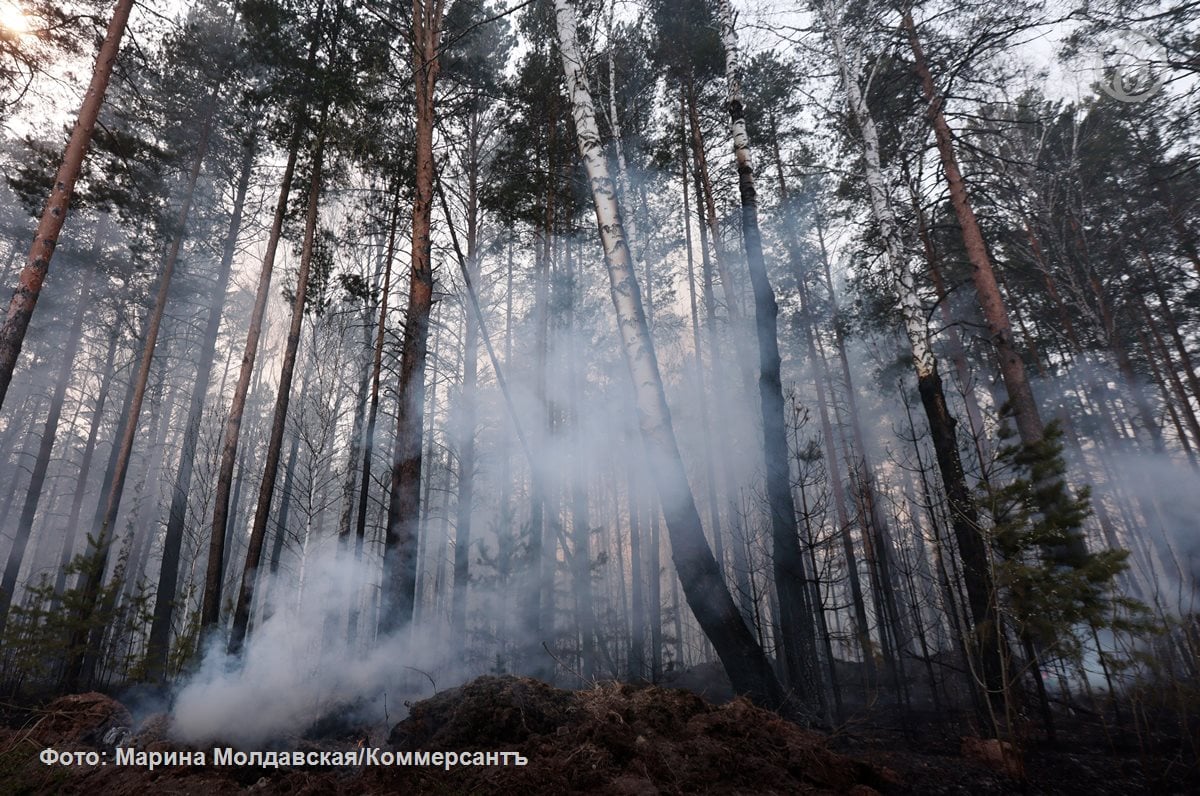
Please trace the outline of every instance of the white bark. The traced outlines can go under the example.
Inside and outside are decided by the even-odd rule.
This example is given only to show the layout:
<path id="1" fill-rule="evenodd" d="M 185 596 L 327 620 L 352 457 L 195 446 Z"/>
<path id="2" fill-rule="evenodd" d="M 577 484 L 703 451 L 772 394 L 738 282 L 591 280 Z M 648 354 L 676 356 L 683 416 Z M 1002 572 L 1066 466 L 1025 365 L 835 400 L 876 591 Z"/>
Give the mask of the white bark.
<path id="1" fill-rule="evenodd" d="M 607 59 L 609 82 L 609 122 L 612 132 L 618 169 L 617 178 L 618 195 L 624 197 L 631 203 L 631 189 L 626 160 L 623 147 L 622 134 L 616 99 L 615 72 L 615 60 L 613 56 L 613 46 L 610 13 L 609 30 L 610 38 Z M 644 254 L 636 221 L 636 213 L 630 213 L 628 219 L 624 219 L 629 239 L 637 249 L 634 253 L 638 265 L 644 265 Z"/>
<path id="2" fill-rule="evenodd" d="M 888 186 L 880 161 L 880 146 L 878 133 L 860 85 L 861 74 L 857 54 L 849 53 L 836 14 L 827 3 L 819 2 L 815 5 L 825 24 L 827 35 L 832 45 L 847 97 L 863 140 L 864 152 L 864 170 L 873 212 L 886 248 L 886 257 L 896 291 L 918 378 L 932 374 L 935 366 L 924 309 L 916 286 L 916 282 L 891 203 Z"/>
<path id="3" fill-rule="evenodd" d="M 665 454 L 664 459 L 679 459 L 656 357 L 651 341 L 614 182 L 609 173 L 595 117 L 595 110 L 578 44 L 576 15 L 568 0 L 556 0 L 555 5 L 561 52 L 581 158 L 584 163 L 594 201 L 596 216 L 609 273 L 611 294 L 617 317 L 625 355 L 634 383 L 641 427 L 648 444 Z M 670 496 L 674 500 L 692 498 L 690 494 Z"/>
<path id="4" fill-rule="evenodd" d="M 718 10 L 720 30 L 726 61 L 726 80 L 728 101 L 731 107 L 735 104 L 739 107 L 743 105 L 742 78 L 735 19 L 730 0 L 720 0 Z M 731 128 L 734 150 L 739 172 L 752 167 L 748 135 L 746 129 L 744 113 L 738 113 L 732 118 Z"/>
<path id="5" fill-rule="evenodd" d="M 671 539 L 672 556 L 690 606 L 725 667 L 735 691 L 750 695 L 755 702 L 776 709 L 784 705 L 784 694 L 766 657 L 740 616 L 706 540 L 673 431 L 662 382 L 637 283 L 614 184 L 610 176 L 598 132 L 594 108 L 577 40 L 577 21 L 570 0 L 555 0 L 556 19 L 565 78 L 571 101 L 578 146 L 588 177 L 610 281 L 611 293 L 626 361 L 632 378 L 641 431 Z"/>

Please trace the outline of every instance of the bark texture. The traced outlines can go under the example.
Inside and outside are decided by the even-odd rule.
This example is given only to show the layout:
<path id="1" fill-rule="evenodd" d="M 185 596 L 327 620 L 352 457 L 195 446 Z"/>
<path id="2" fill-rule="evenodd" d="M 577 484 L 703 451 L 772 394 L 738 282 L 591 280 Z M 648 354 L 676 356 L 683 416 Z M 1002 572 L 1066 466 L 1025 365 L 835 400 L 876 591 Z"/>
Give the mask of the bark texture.
<path id="1" fill-rule="evenodd" d="M 791 484 L 778 339 L 778 304 L 767 272 L 757 214 L 757 197 L 741 87 L 741 71 L 734 15 L 729 0 L 720 0 L 719 15 L 726 62 L 727 102 L 738 175 L 742 234 L 754 299 L 759 371 L 758 379 L 766 473 L 766 488 L 772 524 L 774 584 L 778 595 L 780 640 L 789 687 L 803 706 L 811 712 L 817 702 L 811 684 L 816 672 L 813 618 L 807 603 L 807 586 Z"/>
<path id="2" fill-rule="evenodd" d="M 424 428 L 425 374 L 434 283 L 430 232 L 435 176 L 433 145 L 435 88 L 439 72 L 439 56 L 444 0 L 413 0 L 413 63 L 416 93 L 415 186 L 412 222 L 412 249 L 408 306 L 404 329 L 398 389 L 399 403 L 397 438 L 394 452 L 384 550 L 384 578 L 379 627 L 381 635 L 397 631 L 411 623 L 415 609 Z"/>

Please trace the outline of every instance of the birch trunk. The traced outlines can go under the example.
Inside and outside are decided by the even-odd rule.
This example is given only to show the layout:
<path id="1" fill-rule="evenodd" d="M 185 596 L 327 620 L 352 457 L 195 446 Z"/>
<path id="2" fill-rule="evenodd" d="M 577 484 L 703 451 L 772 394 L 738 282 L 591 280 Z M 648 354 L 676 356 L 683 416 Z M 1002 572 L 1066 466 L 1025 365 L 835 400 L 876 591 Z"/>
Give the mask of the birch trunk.
<path id="1" fill-rule="evenodd" d="M 633 381 L 641 430 L 667 520 L 673 557 L 687 600 L 703 630 L 714 645 L 736 692 L 748 694 L 757 702 L 775 708 L 783 706 L 783 692 L 764 653 L 744 623 L 722 579 L 715 559 L 703 535 L 702 525 L 677 446 L 655 354 L 648 327 L 615 192 L 601 144 L 592 101 L 577 40 L 576 15 L 568 0 L 555 0 L 555 13 L 564 72 L 571 100 L 579 151 L 587 172 L 610 281 L 611 293 L 627 363 Z"/>
<path id="2" fill-rule="evenodd" d="M 757 214 L 757 196 L 741 86 L 741 65 L 733 12 L 729 0 L 719 0 L 719 19 L 725 54 L 727 93 L 733 147 L 737 164 L 743 240 L 754 298 L 759 371 L 759 390 L 766 475 L 766 487 L 772 527 L 774 580 L 779 602 L 780 642 L 789 686 L 809 711 L 817 702 L 811 686 L 816 670 L 813 617 L 807 608 L 807 588 L 792 489 L 781 377 L 781 359 L 778 343 L 778 304 L 767 272 Z"/>
<path id="3" fill-rule="evenodd" d="M 1044 428 L 1024 364 L 1016 348 L 1011 322 L 997 283 L 996 276 L 958 164 L 951 130 L 943 114 L 943 98 L 938 92 L 928 65 L 910 11 L 902 14 L 902 22 L 914 59 L 914 68 L 921 82 L 927 104 L 926 115 L 933 130 L 951 201 L 959 224 L 979 303 L 1000 363 L 1000 371 L 1021 442 L 1028 446 L 1038 444 L 1044 436 Z M 1064 551 L 1055 551 L 1055 556 L 1067 563 L 1080 562 L 1087 554 L 1086 542 L 1082 534 L 1074 533 Z"/>
<path id="4" fill-rule="evenodd" d="M 956 420 L 950 413 L 930 341 L 924 310 L 916 286 L 916 281 L 891 203 L 889 187 L 881 165 L 879 135 L 860 85 L 861 76 L 856 55 L 849 53 L 838 19 L 826 3 L 818 6 L 831 41 L 849 104 L 863 141 L 864 169 L 872 210 L 885 245 L 887 263 L 897 295 L 917 377 L 919 389 L 950 510 L 952 527 L 963 563 L 964 575 L 975 633 L 971 648 L 982 664 L 985 690 L 993 701 L 1001 697 L 1005 687 L 1001 657 L 1002 646 L 989 560 L 976 507 L 966 483 L 956 437 Z"/>

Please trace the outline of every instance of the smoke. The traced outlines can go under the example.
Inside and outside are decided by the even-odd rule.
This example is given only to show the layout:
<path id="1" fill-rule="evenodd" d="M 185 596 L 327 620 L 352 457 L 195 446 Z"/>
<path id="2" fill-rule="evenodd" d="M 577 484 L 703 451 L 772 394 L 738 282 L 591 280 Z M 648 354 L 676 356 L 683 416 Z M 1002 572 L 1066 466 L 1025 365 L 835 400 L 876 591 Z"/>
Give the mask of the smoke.
<path id="1" fill-rule="evenodd" d="M 1104 501 L 1111 516 L 1120 521 L 1117 542 L 1133 552 L 1131 567 L 1142 576 L 1148 599 L 1161 606 L 1165 604 L 1182 615 L 1195 610 L 1195 586 L 1200 580 L 1200 545 L 1196 532 L 1196 517 L 1200 515 L 1200 472 L 1186 465 L 1184 455 L 1178 450 L 1156 386 L 1139 378 L 1131 380 L 1102 355 L 1093 354 L 1075 359 L 1057 378 L 1035 380 L 1034 388 L 1043 401 L 1044 417 L 1055 417 L 1060 407 L 1071 409 L 1075 429 L 1084 439 L 1082 452 L 1067 448 L 1068 474 L 1093 486 L 1092 502 Z M 1156 451 L 1146 423 L 1154 423 L 1164 439 L 1165 450 Z M 1107 440 L 1102 447 L 1091 441 L 1100 436 Z M 1108 540 L 1096 539 L 1096 545 L 1105 545 Z M 1143 417 L 1142 406 L 1151 416 Z"/>
<path id="2" fill-rule="evenodd" d="M 466 638 L 457 638 L 448 621 L 455 539 L 455 466 L 437 453 L 427 461 L 433 492 L 419 568 L 416 622 L 406 631 L 392 638 L 374 638 L 375 605 L 382 566 L 375 543 L 367 544 L 363 563 L 339 554 L 328 536 L 313 539 L 301 569 L 298 549 L 290 550 L 275 579 L 261 573 L 251 631 L 240 659 L 228 657 L 220 633 L 173 698 L 173 734 L 189 744 L 217 740 L 250 747 L 303 734 L 314 722 L 332 715 L 352 717 L 366 726 L 403 719 L 405 702 L 457 684 L 496 667 L 516 666 L 510 651 L 539 648 L 543 641 L 563 660 L 573 660 L 576 632 L 568 627 L 575 594 L 574 575 L 560 558 L 553 568 L 555 583 L 541 586 L 555 605 L 557 627 L 539 634 L 522 623 L 520 606 L 538 574 L 525 543 L 528 496 L 517 490 L 503 506 L 505 458 L 519 481 L 529 464 L 512 428 L 509 408 L 489 374 L 490 362 L 480 353 L 481 382 L 475 391 L 477 445 Z M 616 547 L 629 475 L 653 492 L 648 476 L 662 463 L 649 461 L 638 430 L 627 370 L 618 349 L 602 270 L 588 269 L 575 297 L 573 329 L 551 314 L 543 373 L 537 373 L 534 320 L 517 320 L 513 361 L 503 363 L 518 417 L 547 492 L 545 544 L 551 552 L 562 538 L 573 539 L 577 520 L 589 523 L 592 586 L 599 604 L 615 579 L 628 578 L 627 549 Z M 737 483 L 755 482 L 760 467 L 754 400 L 715 401 L 705 408 L 689 373 L 664 372 L 679 445 L 699 502 L 707 488 L 703 456 L 727 458 Z M 455 447 L 464 434 L 461 385 L 452 384 L 438 393 L 436 441 Z M 730 440 L 717 450 L 705 438 L 715 421 L 724 424 Z M 347 621 L 352 607 L 361 605 L 356 644 L 347 644 Z M 575 517 L 570 496 L 576 486 L 587 496 L 588 516 Z M 503 577 L 499 564 L 501 544 L 508 544 L 513 572 Z M 489 318 L 493 342 L 503 351 L 502 327 Z M 319 509 L 331 520 L 341 508 L 337 500 Z M 597 621 L 603 625 L 606 608 L 597 604 Z M 566 667 L 561 680 L 573 682 Z M 670 561 L 664 544 L 661 561 Z"/>
<path id="3" fill-rule="evenodd" d="M 435 689 L 458 684 L 469 676 L 432 625 L 417 625 L 394 637 L 372 641 L 374 633 L 360 615 L 360 644 L 351 647 L 346 640 L 346 617 L 378 575 L 366 564 L 338 554 L 333 544 L 311 552 L 301 585 L 281 599 L 274 599 L 276 590 L 282 590 L 286 577 L 259 586 L 273 591 L 267 604 L 275 606 L 273 614 L 258 617 L 239 661 L 226 654 L 222 637 L 208 646 L 198 669 L 184 684 L 174 699 L 172 733 L 184 742 L 197 743 L 219 740 L 248 747 L 289 736 L 299 736 L 317 720 L 343 710 L 367 724 L 402 718 L 404 700 L 423 697 Z M 427 679 L 423 672 L 431 673 L 435 681 Z"/>

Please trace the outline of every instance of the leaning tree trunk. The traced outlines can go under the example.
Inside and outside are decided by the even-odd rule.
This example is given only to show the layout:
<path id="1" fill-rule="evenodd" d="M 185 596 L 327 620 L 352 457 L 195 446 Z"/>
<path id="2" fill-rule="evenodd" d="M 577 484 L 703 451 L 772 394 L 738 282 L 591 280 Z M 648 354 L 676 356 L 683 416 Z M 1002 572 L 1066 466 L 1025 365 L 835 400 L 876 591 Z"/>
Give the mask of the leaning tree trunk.
<path id="1" fill-rule="evenodd" d="M 424 425 L 425 373 L 433 292 L 432 254 L 430 229 L 435 175 L 433 144 L 435 87 L 439 71 L 439 56 L 444 0 L 413 0 L 413 60 L 416 94 L 415 195 L 413 208 L 410 286 L 398 388 L 399 402 L 397 439 L 394 452 L 384 550 L 384 572 L 379 629 L 381 634 L 396 632 L 411 623 L 416 597 L 417 555 Z"/>
<path id="2" fill-rule="evenodd" d="M 651 459 L 655 483 L 660 495 L 672 544 L 672 555 L 687 599 L 699 623 L 716 650 L 736 691 L 750 695 L 757 702 L 773 708 L 782 706 L 785 696 L 768 660 L 740 616 L 706 540 L 676 442 L 653 344 L 649 332 L 614 187 L 602 148 L 577 37 L 576 15 L 568 0 L 555 0 L 556 20 L 563 66 L 571 99 L 579 152 L 586 168 L 610 281 L 611 295 L 634 388 L 644 444 Z"/>
<path id="3" fill-rule="evenodd" d="M 739 186 L 743 240 L 754 298 L 759 361 L 759 388 L 766 473 L 766 486 L 773 536 L 773 570 L 780 611 L 779 619 L 781 648 L 790 689 L 809 710 L 817 703 L 811 685 L 816 669 L 813 619 L 807 605 L 807 586 L 791 484 L 789 456 L 781 379 L 781 360 L 778 344 L 778 306 L 766 269 L 757 214 L 757 198 L 741 88 L 741 70 L 734 17 L 729 0 L 720 0 L 719 9 L 721 33 L 725 52 L 728 105 Z"/>
<path id="4" fill-rule="evenodd" d="M 952 133 L 943 113 L 944 98 L 939 94 L 930 71 L 910 11 L 903 12 L 902 21 L 914 59 L 914 68 L 921 82 L 927 105 L 926 116 L 933 129 L 952 204 L 960 229 L 978 299 L 990 337 L 999 358 L 1001 375 L 1022 444 L 1032 447 L 1043 440 L 1044 428 L 1035 398 L 1020 355 L 1016 348 L 1012 328 L 985 242 L 971 203 L 955 152 Z M 1065 550 L 1058 557 L 1067 563 L 1077 563 L 1087 556 L 1086 539 L 1077 531 L 1072 533 Z M 1039 495 L 1048 490 L 1038 489 Z"/>
<path id="5" fill-rule="evenodd" d="M 229 655 L 238 655 L 241 651 L 248 628 L 256 580 L 273 500 L 302 328 L 317 225 L 325 141 L 325 113 L 323 109 L 313 150 L 312 170 L 301 259 L 293 301 L 292 314 L 279 379 L 270 435 L 263 468 L 263 474 L 232 624 L 228 648 Z"/>
<path id="6" fill-rule="evenodd" d="M 50 196 L 41 216 L 34 240 L 12 297 L 4 324 L 0 329 L 0 406 L 2 406 L 45 278 L 65 219 L 70 201 L 103 103 L 122 37 L 133 5 L 133 0 L 118 0 L 98 54 L 92 77 L 54 181 Z"/>
<path id="7" fill-rule="evenodd" d="M 917 377 L 919 389 L 949 506 L 952 526 L 963 563 L 963 572 L 975 633 L 971 648 L 983 667 L 985 692 L 995 704 L 1005 693 L 1004 670 L 1001 658 L 1003 645 L 999 629 L 990 564 L 975 503 L 967 485 L 957 443 L 955 419 L 950 413 L 930 341 L 925 313 L 891 202 L 881 162 L 878 132 L 860 85 L 857 63 L 847 50 L 840 26 L 829 6 L 823 3 L 819 6 L 831 41 L 849 103 L 863 141 L 865 176 L 872 210 L 879 228 L 894 289 L 897 295 Z"/>

